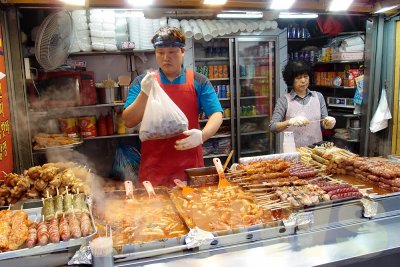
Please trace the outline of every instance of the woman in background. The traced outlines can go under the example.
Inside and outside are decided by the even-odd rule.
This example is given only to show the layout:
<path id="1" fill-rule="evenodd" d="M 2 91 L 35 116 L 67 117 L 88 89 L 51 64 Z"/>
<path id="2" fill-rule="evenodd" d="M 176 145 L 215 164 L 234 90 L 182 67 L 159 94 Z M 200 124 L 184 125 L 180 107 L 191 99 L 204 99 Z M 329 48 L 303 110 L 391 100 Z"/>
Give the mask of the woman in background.
<path id="1" fill-rule="evenodd" d="M 276 132 L 289 131 L 293 132 L 296 147 L 307 146 L 322 141 L 322 136 L 321 127 L 328 129 L 332 129 L 335 125 L 336 119 L 328 115 L 326 104 L 324 98 L 321 93 L 309 90 L 309 84 L 311 73 L 311 68 L 305 61 L 289 61 L 282 72 L 284 80 L 288 87 L 292 87 L 291 91 L 278 99 L 270 123 L 270 127 L 271 131 Z"/>

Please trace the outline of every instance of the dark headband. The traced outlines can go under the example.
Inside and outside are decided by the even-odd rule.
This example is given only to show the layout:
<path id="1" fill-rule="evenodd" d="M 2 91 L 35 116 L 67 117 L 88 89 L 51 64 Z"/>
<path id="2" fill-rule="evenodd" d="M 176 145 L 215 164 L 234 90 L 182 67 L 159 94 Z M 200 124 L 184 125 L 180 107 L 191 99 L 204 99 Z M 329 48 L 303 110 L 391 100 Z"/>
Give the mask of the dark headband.
<path id="1" fill-rule="evenodd" d="M 154 48 L 174 47 L 184 48 L 185 44 L 179 41 L 164 40 L 161 36 L 159 36 L 155 39 L 154 44 Z"/>

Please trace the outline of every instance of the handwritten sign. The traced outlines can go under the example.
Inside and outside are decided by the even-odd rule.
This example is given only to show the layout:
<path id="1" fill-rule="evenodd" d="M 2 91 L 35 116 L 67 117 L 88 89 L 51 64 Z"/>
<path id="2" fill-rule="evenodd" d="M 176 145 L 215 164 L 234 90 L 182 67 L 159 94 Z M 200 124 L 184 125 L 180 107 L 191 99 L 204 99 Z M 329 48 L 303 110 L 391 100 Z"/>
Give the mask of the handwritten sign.
<path id="1" fill-rule="evenodd" d="M 4 179 L 4 173 L 8 173 L 12 172 L 13 168 L 12 142 L 10 112 L 9 102 L 7 88 L 6 68 L 5 63 L 3 42 L 2 38 L 1 25 L 0 26 L 0 179 Z"/>

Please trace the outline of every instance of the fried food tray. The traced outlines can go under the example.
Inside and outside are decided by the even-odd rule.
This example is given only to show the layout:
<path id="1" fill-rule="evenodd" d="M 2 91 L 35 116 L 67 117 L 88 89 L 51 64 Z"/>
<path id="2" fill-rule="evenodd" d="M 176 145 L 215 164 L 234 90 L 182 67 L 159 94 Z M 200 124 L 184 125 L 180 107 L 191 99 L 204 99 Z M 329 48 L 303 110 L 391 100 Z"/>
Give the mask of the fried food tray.
<path id="1" fill-rule="evenodd" d="M 80 246 L 88 244 L 89 241 L 93 239 L 97 232 L 96 226 L 94 222 L 91 206 L 89 205 L 90 216 L 92 225 L 94 232 L 90 235 L 86 237 L 82 237 L 77 239 L 71 239 L 68 241 L 61 241 L 58 243 L 50 243 L 44 246 L 36 246 L 32 248 L 25 248 L 12 251 L 4 252 L 0 253 L 0 260 L 10 259 L 31 256 L 36 256 L 74 248 L 79 249 Z M 31 200 L 29 203 L 34 206 L 35 205 L 40 207 L 35 207 L 27 209 L 23 209 L 28 213 L 29 220 L 34 221 L 40 221 L 42 217 L 42 209 L 40 200 Z M 18 204 L 24 206 L 24 202 L 21 202 Z M 15 210 L 15 207 L 12 208 Z"/>
<path id="2" fill-rule="evenodd" d="M 129 244 L 125 244 L 121 246 L 116 247 L 118 254 L 114 256 L 115 261 L 119 262 L 142 258 L 147 257 L 155 256 L 178 251 L 182 251 L 186 249 L 185 240 L 186 234 L 178 237 L 159 239 L 154 241 L 133 243 Z M 157 195 L 166 195 L 171 204 L 175 211 L 176 215 L 180 218 L 182 222 L 189 231 L 189 229 L 177 211 L 174 204 L 171 200 L 169 196 L 167 188 L 157 187 L 153 189 Z M 120 197 L 125 200 L 126 194 L 124 190 L 116 190 L 114 191 L 105 193 L 105 198 L 116 197 Z M 133 195 L 146 192 L 144 189 L 140 188 L 138 189 L 134 189 Z"/>

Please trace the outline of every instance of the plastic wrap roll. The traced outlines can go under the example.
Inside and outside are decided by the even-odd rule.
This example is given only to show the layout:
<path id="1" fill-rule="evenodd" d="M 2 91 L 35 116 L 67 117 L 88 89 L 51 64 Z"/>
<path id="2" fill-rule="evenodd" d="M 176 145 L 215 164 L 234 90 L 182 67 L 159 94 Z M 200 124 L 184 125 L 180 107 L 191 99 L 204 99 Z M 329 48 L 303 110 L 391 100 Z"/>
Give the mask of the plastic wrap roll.
<path id="1" fill-rule="evenodd" d="M 176 19 L 169 19 L 168 24 L 170 27 L 175 27 L 179 29 L 180 29 L 180 24 L 178 20 Z"/>
<path id="2" fill-rule="evenodd" d="M 196 21 L 200 28 L 200 29 L 202 32 L 204 40 L 208 42 L 209 41 L 212 39 L 212 36 L 208 28 L 204 22 L 203 20 L 197 19 Z"/>
<path id="3" fill-rule="evenodd" d="M 237 33 L 239 31 L 239 27 L 238 23 L 235 22 L 230 20 L 229 22 L 230 28 L 231 28 L 233 33 Z"/>
<path id="4" fill-rule="evenodd" d="M 221 36 L 225 35 L 225 30 L 223 25 L 220 21 L 216 21 L 215 23 L 217 27 L 219 35 Z"/>
<path id="5" fill-rule="evenodd" d="M 188 21 L 186 20 L 181 20 L 180 23 L 182 29 L 184 33 L 186 38 L 192 38 L 194 34 L 191 26 L 190 26 Z"/>
<path id="6" fill-rule="evenodd" d="M 230 26 L 229 21 L 225 20 L 221 20 L 221 22 L 225 30 L 225 34 L 231 34 L 232 32 L 232 28 Z"/>
<path id="7" fill-rule="evenodd" d="M 245 31 L 246 29 L 246 24 L 242 21 L 238 21 L 237 23 L 240 31 Z"/>
<path id="8" fill-rule="evenodd" d="M 190 22 L 189 23 L 193 30 L 194 35 L 194 39 L 196 40 L 200 40 L 203 36 L 203 35 L 200 28 L 199 27 L 196 21 L 192 19 L 188 21 Z"/>
<path id="9" fill-rule="evenodd" d="M 210 31 L 212 36 L 215 37 L 217 37 L 219 33 L 216 24 L 215 26 L 215 22 L 210 20 L 206 20 L 203 22 L 205 22 Z"/>
<path id="10" fill-rule="evenodd" d="M 160 17 L 160 27 L 166 27 L 168 25 L 167 20 L 167 18 L 166 17 L 162 17 L 161 19 Z"/>
<path id="11" fill-rule="evenodd" d="M 272 21 L 271 24 L 271 29 L 277 29 L 278 25 L 279 24 L 275 21 Z"/>
<path id="12" fill-rule="evenodd" d="M 272 25 L 271 21 L 265 21 L 265 28 L 266 30 L 271 29 Z"/>
<path id="13" fill-rule="evenodd" d="M 260 21 L 259 23 L 258 21 L 258 29 L 262 31 L 264 31 L 266 27 L 265 22 L 264 21 Z"/>
<path id="14" fill-rule="evenodd" d="M 251 23 L 252 22 L 246 21 L 242 22 L 245 23 L 246 27 L 246 32 L 253 32 L 254 31 L 253 26 Z"/>

